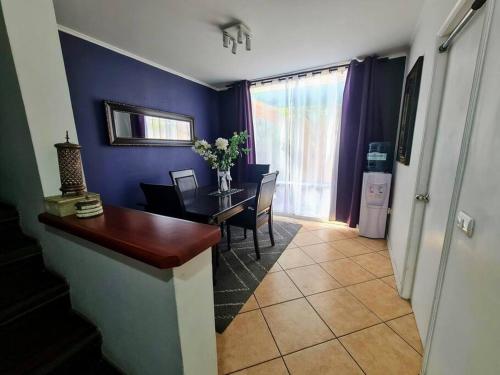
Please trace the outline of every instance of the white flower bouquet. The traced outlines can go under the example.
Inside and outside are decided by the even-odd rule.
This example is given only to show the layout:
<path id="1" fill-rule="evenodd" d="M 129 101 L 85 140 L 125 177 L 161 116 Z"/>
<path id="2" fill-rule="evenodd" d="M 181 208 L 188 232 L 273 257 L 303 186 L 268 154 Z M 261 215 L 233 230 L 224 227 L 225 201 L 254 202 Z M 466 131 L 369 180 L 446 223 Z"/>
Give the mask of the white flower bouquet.
<path id="1" fill-rule="evenodd" d="M 233 166 L 236 159 L 244 154 L 248 154 L 250 150 L 242 145 L 245 145 L 248 138 L 248 133 L 246 131 L 238 133 L 234 132 L 233 136 L 228 139 L 224 138 L 217 138 L 213 145 L 204 140 L 196 140 L 192 149 L 204 159 L 212 169 L 217 169 L 218 173 L 218 179 L 219 189 L 222 193 L 230 190 L 229 184 L 231 180 L 230 169 Z"/>

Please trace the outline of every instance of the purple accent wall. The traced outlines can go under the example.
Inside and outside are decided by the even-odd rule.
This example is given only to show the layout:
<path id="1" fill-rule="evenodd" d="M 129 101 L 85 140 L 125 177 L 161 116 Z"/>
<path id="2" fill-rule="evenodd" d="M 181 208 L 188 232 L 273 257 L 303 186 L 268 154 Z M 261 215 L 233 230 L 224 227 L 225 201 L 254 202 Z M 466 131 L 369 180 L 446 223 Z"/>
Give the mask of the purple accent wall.
<path id="1" fill-rule="evenodd" d="M 130 147 L 109 145 L 103 100 L 109 100 L 193 116 L 195 120 L 195 134 L 197 138 L 212 139 L 216 137 L 219 120 L 219 99 L 217 91 L 153 67 L 66 33 L 59 32 L 79 142 L 82 146 L 82 159 L 88 190 L 100 193 L 105 203 L 139 209 L 138 202 L 145 202 L 139 186 L 139 182 L 170 183 L 169 170 L 193 168 L 196 172 L 200 185 L 212 183 L 213 175 L 202 158 L 197 155 L 188 147 Z"/>

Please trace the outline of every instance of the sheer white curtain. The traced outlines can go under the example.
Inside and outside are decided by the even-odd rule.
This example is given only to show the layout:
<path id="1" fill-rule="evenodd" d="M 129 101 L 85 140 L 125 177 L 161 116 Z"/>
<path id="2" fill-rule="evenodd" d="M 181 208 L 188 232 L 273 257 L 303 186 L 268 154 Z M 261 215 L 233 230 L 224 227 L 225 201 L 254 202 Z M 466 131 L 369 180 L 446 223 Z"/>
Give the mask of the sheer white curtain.
<path id="1" fill-rule="evenodd" d="M 256 155 L 256 163 L 271 164 L 271 170 L 279 170 L 276 195 L 273 205 L 274 212 L 292 215 L 325 219 L 329 216 L 332 191 L 336 187 L 332 182 L 333 172 L 338 159 L 338 144 L 343 93 L 346 76 L 346 69 L 341 69 L 299 78 L 294 78 L 262 84 L 251 87 L 252 104 Z"/>

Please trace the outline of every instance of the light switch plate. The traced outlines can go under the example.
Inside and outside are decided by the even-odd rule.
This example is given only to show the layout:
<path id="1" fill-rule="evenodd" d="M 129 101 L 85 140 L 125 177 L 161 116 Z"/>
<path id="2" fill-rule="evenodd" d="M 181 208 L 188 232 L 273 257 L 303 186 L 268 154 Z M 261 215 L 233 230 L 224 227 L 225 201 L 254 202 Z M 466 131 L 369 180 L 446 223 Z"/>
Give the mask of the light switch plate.
<path id="1" fill-rule="evenodd" d="M 465 232 L 468 237 L 472 237 L 473 233 L 474 225 L 474 219 L 466 213 L 464 211 L 460 211 L 457 216 L 457 226 L 464 232 Z"/>

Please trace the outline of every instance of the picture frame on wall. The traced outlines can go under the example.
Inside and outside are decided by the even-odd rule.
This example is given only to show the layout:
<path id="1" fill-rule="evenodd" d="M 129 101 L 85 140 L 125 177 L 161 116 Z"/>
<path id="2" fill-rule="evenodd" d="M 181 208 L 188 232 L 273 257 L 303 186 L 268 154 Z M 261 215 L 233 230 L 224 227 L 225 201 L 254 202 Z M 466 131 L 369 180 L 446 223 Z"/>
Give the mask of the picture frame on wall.
<path id="1" fill-rule="evenodd" d="M 416 116 L 418 104 L 420 86 L 424 57 L 420 56 L 417 60 L 407 76 L 405 85 L 399 131 L 397 153 L 397 160 L 404 165 L 409 165 L 410 161 L 413 137 Z"/>

